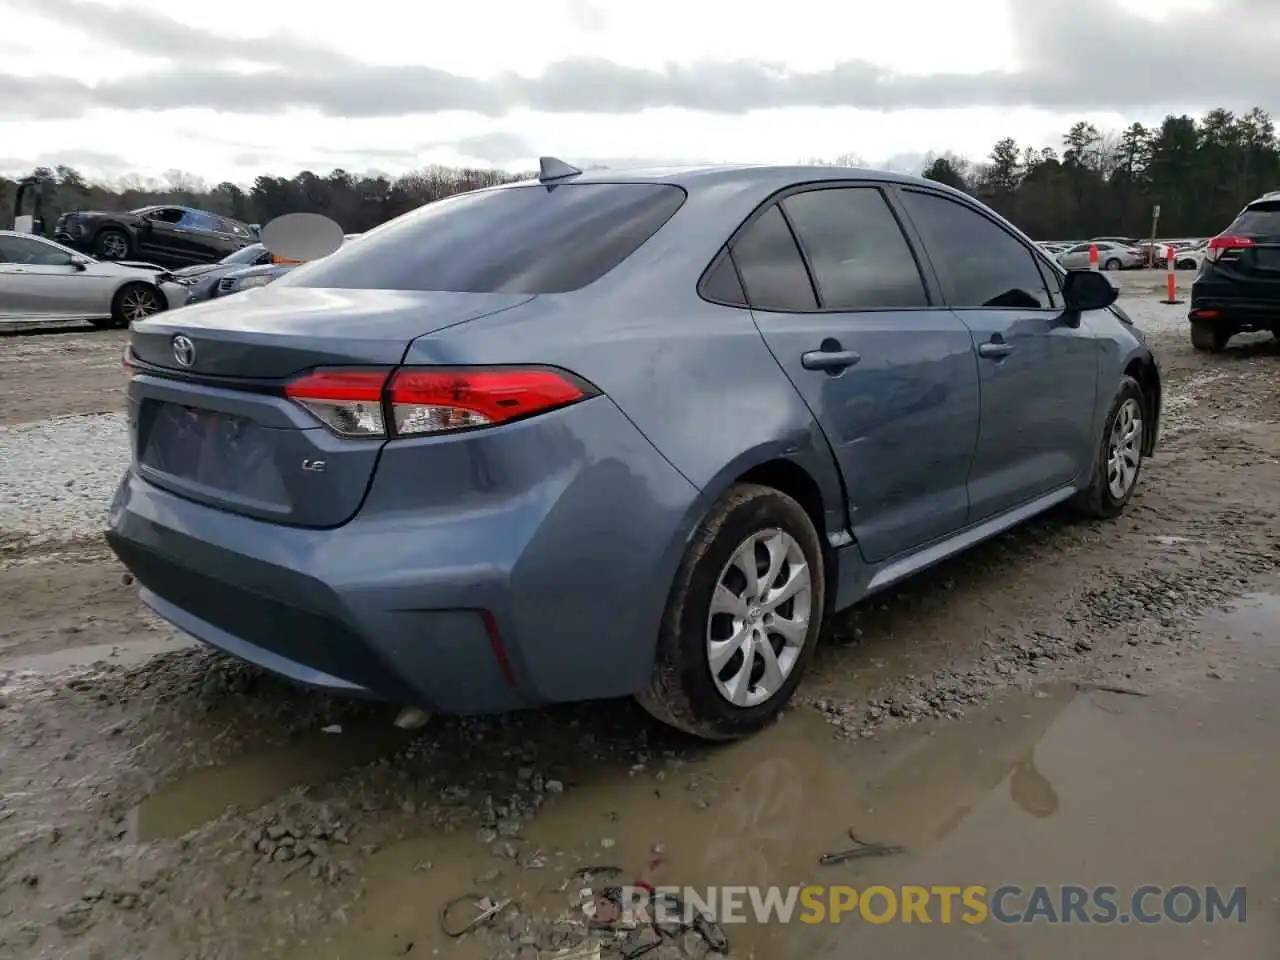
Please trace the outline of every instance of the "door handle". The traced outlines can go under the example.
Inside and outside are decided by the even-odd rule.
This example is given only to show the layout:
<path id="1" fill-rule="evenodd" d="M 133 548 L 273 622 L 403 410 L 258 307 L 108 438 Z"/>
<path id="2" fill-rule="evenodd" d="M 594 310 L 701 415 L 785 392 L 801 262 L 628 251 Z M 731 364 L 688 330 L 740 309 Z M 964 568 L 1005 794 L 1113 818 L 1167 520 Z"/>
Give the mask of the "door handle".
<path id="1" fill-rule="evenodd" d="M 13 273 L 25 274 L 29 272 L 26 268 L 22 267 L 13 267 L 11 271 Z"/>
<path id="2" fill-rule="evenodd" d="M 980 344 L 978 348 L 978 353 L 980 357 L 991 359 L 1003 359 L 1013 352 L 1013 346 L 1007 343 L 995 341 Z"/>
<path id="3" fill-rule="evenodd" d="M 833 349 L 824 343 L 822 349 L 803 353 L 801 359 L 802 366 L 808 370 L 822 370 L 831 373 L 838 373 L 859 362 L 861 358 L 860 354 L 854 351 L 840 349 L 837 343 Z"/>

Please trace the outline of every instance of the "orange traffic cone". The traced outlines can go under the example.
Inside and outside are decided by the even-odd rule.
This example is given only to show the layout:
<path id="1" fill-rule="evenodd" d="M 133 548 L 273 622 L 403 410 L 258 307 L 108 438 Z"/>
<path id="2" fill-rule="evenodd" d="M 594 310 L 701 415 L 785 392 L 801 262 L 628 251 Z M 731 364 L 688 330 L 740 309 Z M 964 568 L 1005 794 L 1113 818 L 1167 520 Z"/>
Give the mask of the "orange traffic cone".
<path id="1" fill-rule="evenodd" d="M 1161 303 L 1172 305 L 1184 302 L 1177 298 L 1176 279 L 1176 251 L 1170 245 L 1166 250 L 1167 284 L 1167 297 Z"/>

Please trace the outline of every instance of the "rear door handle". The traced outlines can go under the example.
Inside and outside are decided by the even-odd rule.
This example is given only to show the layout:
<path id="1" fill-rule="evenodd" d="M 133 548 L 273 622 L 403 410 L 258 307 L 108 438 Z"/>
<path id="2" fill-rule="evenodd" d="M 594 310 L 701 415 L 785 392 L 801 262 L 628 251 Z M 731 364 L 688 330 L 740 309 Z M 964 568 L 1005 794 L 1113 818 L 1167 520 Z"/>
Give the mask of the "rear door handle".
<path id="1" fill-rule="evenodd" d="M 991 359 L 1002 359 L 1013 353 L 1013 346 L 1007 343 L 999 342 L 986 342 L 978 346 L 978 353 L 980 357 Z"/>
<path id="2" fill-rule="evenodd" d="M 801 358 L 802 366 L 809 370 L 821 370 L 834 373 L 839 372 L 858 363 L 862 357 L 857 352 L 838 349 L 827 349 L 825 345 L 823 349 L 805 352 Z"/>

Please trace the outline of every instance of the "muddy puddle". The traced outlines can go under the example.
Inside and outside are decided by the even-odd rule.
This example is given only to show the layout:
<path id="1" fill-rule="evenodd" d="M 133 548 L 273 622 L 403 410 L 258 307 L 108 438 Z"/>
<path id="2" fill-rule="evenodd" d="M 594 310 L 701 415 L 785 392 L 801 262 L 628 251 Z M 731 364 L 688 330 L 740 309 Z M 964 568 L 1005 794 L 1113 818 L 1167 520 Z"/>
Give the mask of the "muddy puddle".
<path id="1" fill-rule="evenodd" d="M 293 738 L 290 742 L 240 756 L 226 763 L 197 770 L 157 790 L 129 814 L 130 835 L 136 843 L 179 837 L 222 815 L 230 806 L 249 812 L 292 790 L 311 788 L 333 781 L 353 769 L 390 756 L 406 746 L 413 735 L 392 725 L 390 712 L 353 723 L 337 724 Z"/>
<path id="2" fill-rule="evenodd" d="M 71 672 L 107 665 L 126 667 L 141 664 L 160 654 L 190 647 L 194 642 L 165 636 L 118 643 L 75 646 L 44 653 L 23 655 L 6 659 L 0 669 L 0 674 L 20 675 L 43 675 Z"/>
<path id="3" fill-rule="evenodd" d="M 329 785 L 330 794 L 378 798 L 379 843 L 368 844 L 354 879 L 361 893 L 351 904 L 263 955 L 312 960 L 370 960 L 382 957 L 520 958 L 627 956 L 624 952 L 561 953 L 587 934 L 582 890 L 644 883 L 687 890 L 716 905 L 715 888 L 841 886 L 922 886 L 1114 887 L 1122 913 L 1142 885 L 1247 888 L 1246 923 L 943 923 L 935 900 L 929 923 L 869 922 L 855 911 L 838 924 L 766 921 L 724 922 L 731 957 L 1039 957 L 1265 957 L 1280 940 L 1280 816 L 1280 595 L 1257 594 L 1199 624 L 1212 656 L 1170 668 L 1147 683 L 1059 684 L 1007 695 L 959 719 L 901 726 L 866 740 L 835 740 L 831 726 L 810 708 L 794 708 L 780 723 L 746 742 L 709 750 L 638 726 L 634 715 L 605 705 L 511 729 L 443 725 L 445 733 L 398 731 L 381 715 L 193 773 L 162 788 L 134 811 L 136 839 L 176 837 L 220 815 L 230 804 L 248 812 L 293 788 Z M 495 917 L 456 939 L 442 931 L 441 909 L 464 893 L 475 896 L 449 913 L 455 929 L 477 916 L 476 900 L 505 905 Z M 573 747 L 595 725 L 642 747 L 622 757 Z M 306 901 L 316 890 L 306 871 L 284 871 L 272 883 L 286 900 Z M 860 842 L 902 848 L 896 852 L 823 864 L 823 856 L 853 849 Z M 676 939 L 647 954 L 653 960 L 707 953 L 695 935 L 681 954 Z M 422 815 L 442 804 L 459 812 L 441 819 Z M 535 815 L 515 793 L 541 797 Z M 1016 912 L 1025 902 L 1016 895 L 1005 905 Z M 413 814 L 385 819 L 402 805 Z"/>
<path id="4" fill-rule="evenodd" d="M 1036 769 L 1035 746 L 1077 695 L 1074 689 L 1062 687 L 1010 699 L 994 710 L 931 730 L 905 728 L 875 743 L 836 744 L 829 726 L 809 710 L 798 710 L 753 740 L 716 750 L 704 762 L 655 762 L 640 768 L 582 770 L 576 784 L 506 841 L 511 860 L 495 854 L 491 836 L 471 830 L 425 832 L 381 849 L 366 865 L 364 894 L 341 928 L 308 943 L 299 956 L 334 958 L 416 955 L 498 957 L 498 946 L 542 939 L 520 917 L 583 922 L 584 914 L 574 901 L 591 882 L 581 871 L 600 877 L 595 886 L 644 883 L 699 888 L 728 885 L 767 887 L 859 882 L 873 866 L 819 864 L 821 856 L 853 847 L 850 837 L 905 847 L 904 861 L 945 840 L 990 793 L 1006 783 L 1015 804 L 1038 818 L 1052 813 L 1058 803 L 1053 789 Z M 486 931 L 454 941 L 441 932 L 439 911 L 449 900 L 469 890 L 512 905 Z M 791 957 L 793 931 L 774 923 L 727 927 L 732 956 Z"/>

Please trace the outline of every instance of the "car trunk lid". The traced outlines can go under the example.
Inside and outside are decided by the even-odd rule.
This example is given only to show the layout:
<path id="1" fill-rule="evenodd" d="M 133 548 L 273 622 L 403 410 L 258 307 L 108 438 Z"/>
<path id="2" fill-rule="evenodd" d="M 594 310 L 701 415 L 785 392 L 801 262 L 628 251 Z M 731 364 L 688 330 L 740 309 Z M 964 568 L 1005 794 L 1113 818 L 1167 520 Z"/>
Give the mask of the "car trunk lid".
<path id="1" fill-rule="evenodd" d="M 148 481 L 189 499 L 244 515 L 297 526 L 330 527 L 347 522 L 358 509 L 374 471 L 385 437 L 339 436 L 299 404 L 285 397 L 285 385 L 301 374 L 317 368 L 395 367 L 414 338 L 527 302 L 532 296 L 499 294 L 401 293 L 296 288 L 264 289 L 136 322 L 131 333 L 130 357 L 135 366 L 129 396 L 135 470 Z"/>
<path id="2" fill-rule="evenodd" d="M 1280 199 L 1256 202 L 1245 209 L 1223 233 L 1209 241 L 1206 255 L 1220 274 L 1243 285 L 1247 296 L 1275 297 L 1280 281 Z"/>

